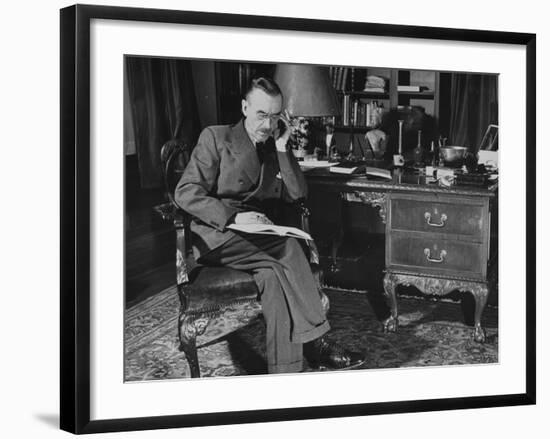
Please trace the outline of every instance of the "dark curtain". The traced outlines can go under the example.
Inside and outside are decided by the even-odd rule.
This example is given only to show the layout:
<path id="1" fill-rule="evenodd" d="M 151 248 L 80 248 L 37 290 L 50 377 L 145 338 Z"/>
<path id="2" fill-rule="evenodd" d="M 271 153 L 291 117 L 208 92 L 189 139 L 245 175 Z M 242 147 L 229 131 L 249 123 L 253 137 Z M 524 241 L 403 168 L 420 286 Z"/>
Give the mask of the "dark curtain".
<path id="1" fill-rule="evenodd" d="M 190 61 L 185 60 L 135 57 L 126 57 L 126 71 L 128 84 L 129 102 L 135 138 L 135 145 L 138 158 L 140 180 L 142 188 L 153 188 L 162 186 L 163 182 L 160 158 L 160 151 L 163 144 L 172 139 L 181 139 L 188 142 L 193 142 L 198 135 L 199 123 Z"/>
<path id="2" fill-rule="evenodd" d="M 498 77 L 494 75 L 453 73 L 451 79 L 451 102 L 450 131 L 447 145 L 466 146 L 472 150 L 476 151 L 489 124 L 498 124 Z"/>

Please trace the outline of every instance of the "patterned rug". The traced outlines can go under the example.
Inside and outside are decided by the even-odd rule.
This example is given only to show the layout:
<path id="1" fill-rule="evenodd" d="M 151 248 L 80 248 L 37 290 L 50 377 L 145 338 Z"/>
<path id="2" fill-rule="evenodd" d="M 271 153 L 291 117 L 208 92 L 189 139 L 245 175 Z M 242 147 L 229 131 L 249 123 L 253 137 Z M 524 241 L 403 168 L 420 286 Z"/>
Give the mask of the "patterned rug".
<path id="1" fill-rule="evenodd" d="M 489 306 L 484 311 L 482 323 L 487 333 L 487 343 L 479 344 L 472 340 L 472 327 L 463 323 L 472 310 L 464 311 L 460 303 L 444 300 L 428 300 L 424 297 L 399 297 L 399 329 L 397 333 L 382 333 L 381 320 L 389 313 L 380 294 L 357 292 L 326 288 L 331 304 L 329 319 L 332 329 L 329 338 L 350 349 L 366 353 L 366 362 L 362 365 L 362 369 L 491 363 L 498 362 L 498 309 Z M 178 350 L 177 323 L 179 304 L 175 285 L 127 310 L 125 317 L 125 381 L 135 381 L 189 378 L 188 366 L 184 354 Z M 265 326 L 261 315 L 249 325 L 199 349 L 198 354 L 202 377 L 260 374 L 266 373 L 265 352 Z M 249 311 L 254 312 L 255 306 L 251 305 Z"/>

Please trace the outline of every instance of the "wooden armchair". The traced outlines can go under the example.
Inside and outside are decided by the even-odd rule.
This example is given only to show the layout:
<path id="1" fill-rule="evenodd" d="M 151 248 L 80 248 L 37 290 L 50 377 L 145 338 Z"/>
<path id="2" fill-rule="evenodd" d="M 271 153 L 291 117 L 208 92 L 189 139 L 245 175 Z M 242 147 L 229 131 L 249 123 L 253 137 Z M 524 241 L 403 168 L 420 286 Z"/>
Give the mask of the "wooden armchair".
<path id="1" fill-rule="evenodd" d="M 200 377 L 200 370 L 196 348 L 213 341 L 247 324 L 261 312 L 261 306 L 258 297 L 259 292 L 251 274 L 226 267 L 214 267 L 199 265 L 192 255 L 190 224 L 191 217 L 177 206 L 174 199 L 174 190 L 189 159 L 191 149 L 185 143 L 174 140 L 163 145 L 161 152 L 166 191 L 169 202 L 159 209 L 164 218 L 173 221 L 176 232 L 176 248 L 177 289 L 180 301 L 180 308 L 178 328 L 180 350 L 184 352 L 189 365 L 191 377 Z M 328 297 L 321 290 L 322 271 L 319 266 L 319 255 L 314 242 L 308 242 L 307 249 L 312 270 L 318 282 L 322 303 L 326 314 L 329 307 Z M 299 215 L 302 229 L 309 233 L 309 212 L 303 201 L 295 203 Z M 227 318 L 230 314 L 234 318 Z"/>

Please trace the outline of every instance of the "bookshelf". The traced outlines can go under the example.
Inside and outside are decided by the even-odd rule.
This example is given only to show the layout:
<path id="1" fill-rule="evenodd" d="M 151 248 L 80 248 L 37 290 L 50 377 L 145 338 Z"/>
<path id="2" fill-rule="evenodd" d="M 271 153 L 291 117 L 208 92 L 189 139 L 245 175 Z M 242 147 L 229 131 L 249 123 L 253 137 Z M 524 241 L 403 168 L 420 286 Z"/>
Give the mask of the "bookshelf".
<path id="1" fill-rule="evenodd" d="M 386 111 L 403 107 L 420 106 L 424 108 L 426 113 L 438 119 L 439 114 L 440 86 L 440 73 L 433 71 L 370 68 L 342 68 L 350 70 L 342 74 L 342 78 L 336 79 L 340 67 L 332 67 L 331 70 L 333 82 L 342 105 L 342 116 L 335 121 L 335 128 L 347 131 L 354 127 L 359 131 L 363 131 L 377 127 L 363 123 L 359 120 L 355 121 L 352 114 L 354 103 L 366 104 L 370 102 L 377 102 Z M 364 91 L 364 85 L 366 77 L 371 75 L 383 77 L 386 81 L 383 92 Z M 350 109 L 345 110 L 343 101 L 345 96 L 349 96 Z M 398 90 L 399 86 L 407 86 L 418 87 L 418 90 Z M 344 120 L 344 112 L 351 117 Z"/>
<path id="2" fill-rule="evenodd" d="M 426 137 L 422 140 L 425 147 L 439 134 L 441 128 L 439 124 L 441 118 L 442 82 L 447 89 L 450 84 L 449 74 L 433 71 L 364 67 L 359 68 L 341 67 L 333 66 L 330 70 L 333 83 L 340 101 L 342 115 L 334 119 L 335 132 L 338 136 L 338 143 L 342 144 L 343 148 L 352 150 L 354 141 L 362 150 L 366 150 L 364 135 L 370 130 L 380 128 L 394 138 L 393 119 L 406 118 L 411 109 L 420 107 L 431 122 L 430 129 L 425 131 Z M 377 92 L 365 90 L 367 79 L 372 76 L 384 78 L 383 90 Z M 369 122 L 363 111 L 357 111 L 356 107 L 362 108 L 373 104 L 381 109 L 380 117 Z M 448 91 L 443 93 L 443 98 L 448 100 Z M 393 118 L 386 117 L 391 112 Z M 341 68 L 344 72 L 338 77 Z M 443 118 L 447 119 L 449 115 L 445 114 Z M 444 105 L 444 112 L 449 110 Z"/>

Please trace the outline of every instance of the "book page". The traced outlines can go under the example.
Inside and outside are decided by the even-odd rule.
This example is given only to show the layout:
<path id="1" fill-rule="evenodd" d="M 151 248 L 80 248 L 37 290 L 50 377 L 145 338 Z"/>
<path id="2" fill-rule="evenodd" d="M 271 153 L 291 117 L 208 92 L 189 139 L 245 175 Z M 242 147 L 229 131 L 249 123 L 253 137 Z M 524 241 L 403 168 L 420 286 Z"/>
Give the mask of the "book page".
<path id="1" fill-rule="evenodd" d="M 288 236 L 308 240 L 312 240 L 311 236 L 307 233 L 300 229 L 293 227 L 275 225 L 265 224 L 230 224 L 227 228 L 232 230 L 239 231 L 246 233 L 263 234 L 269 234 L 281 236 Z"/>

